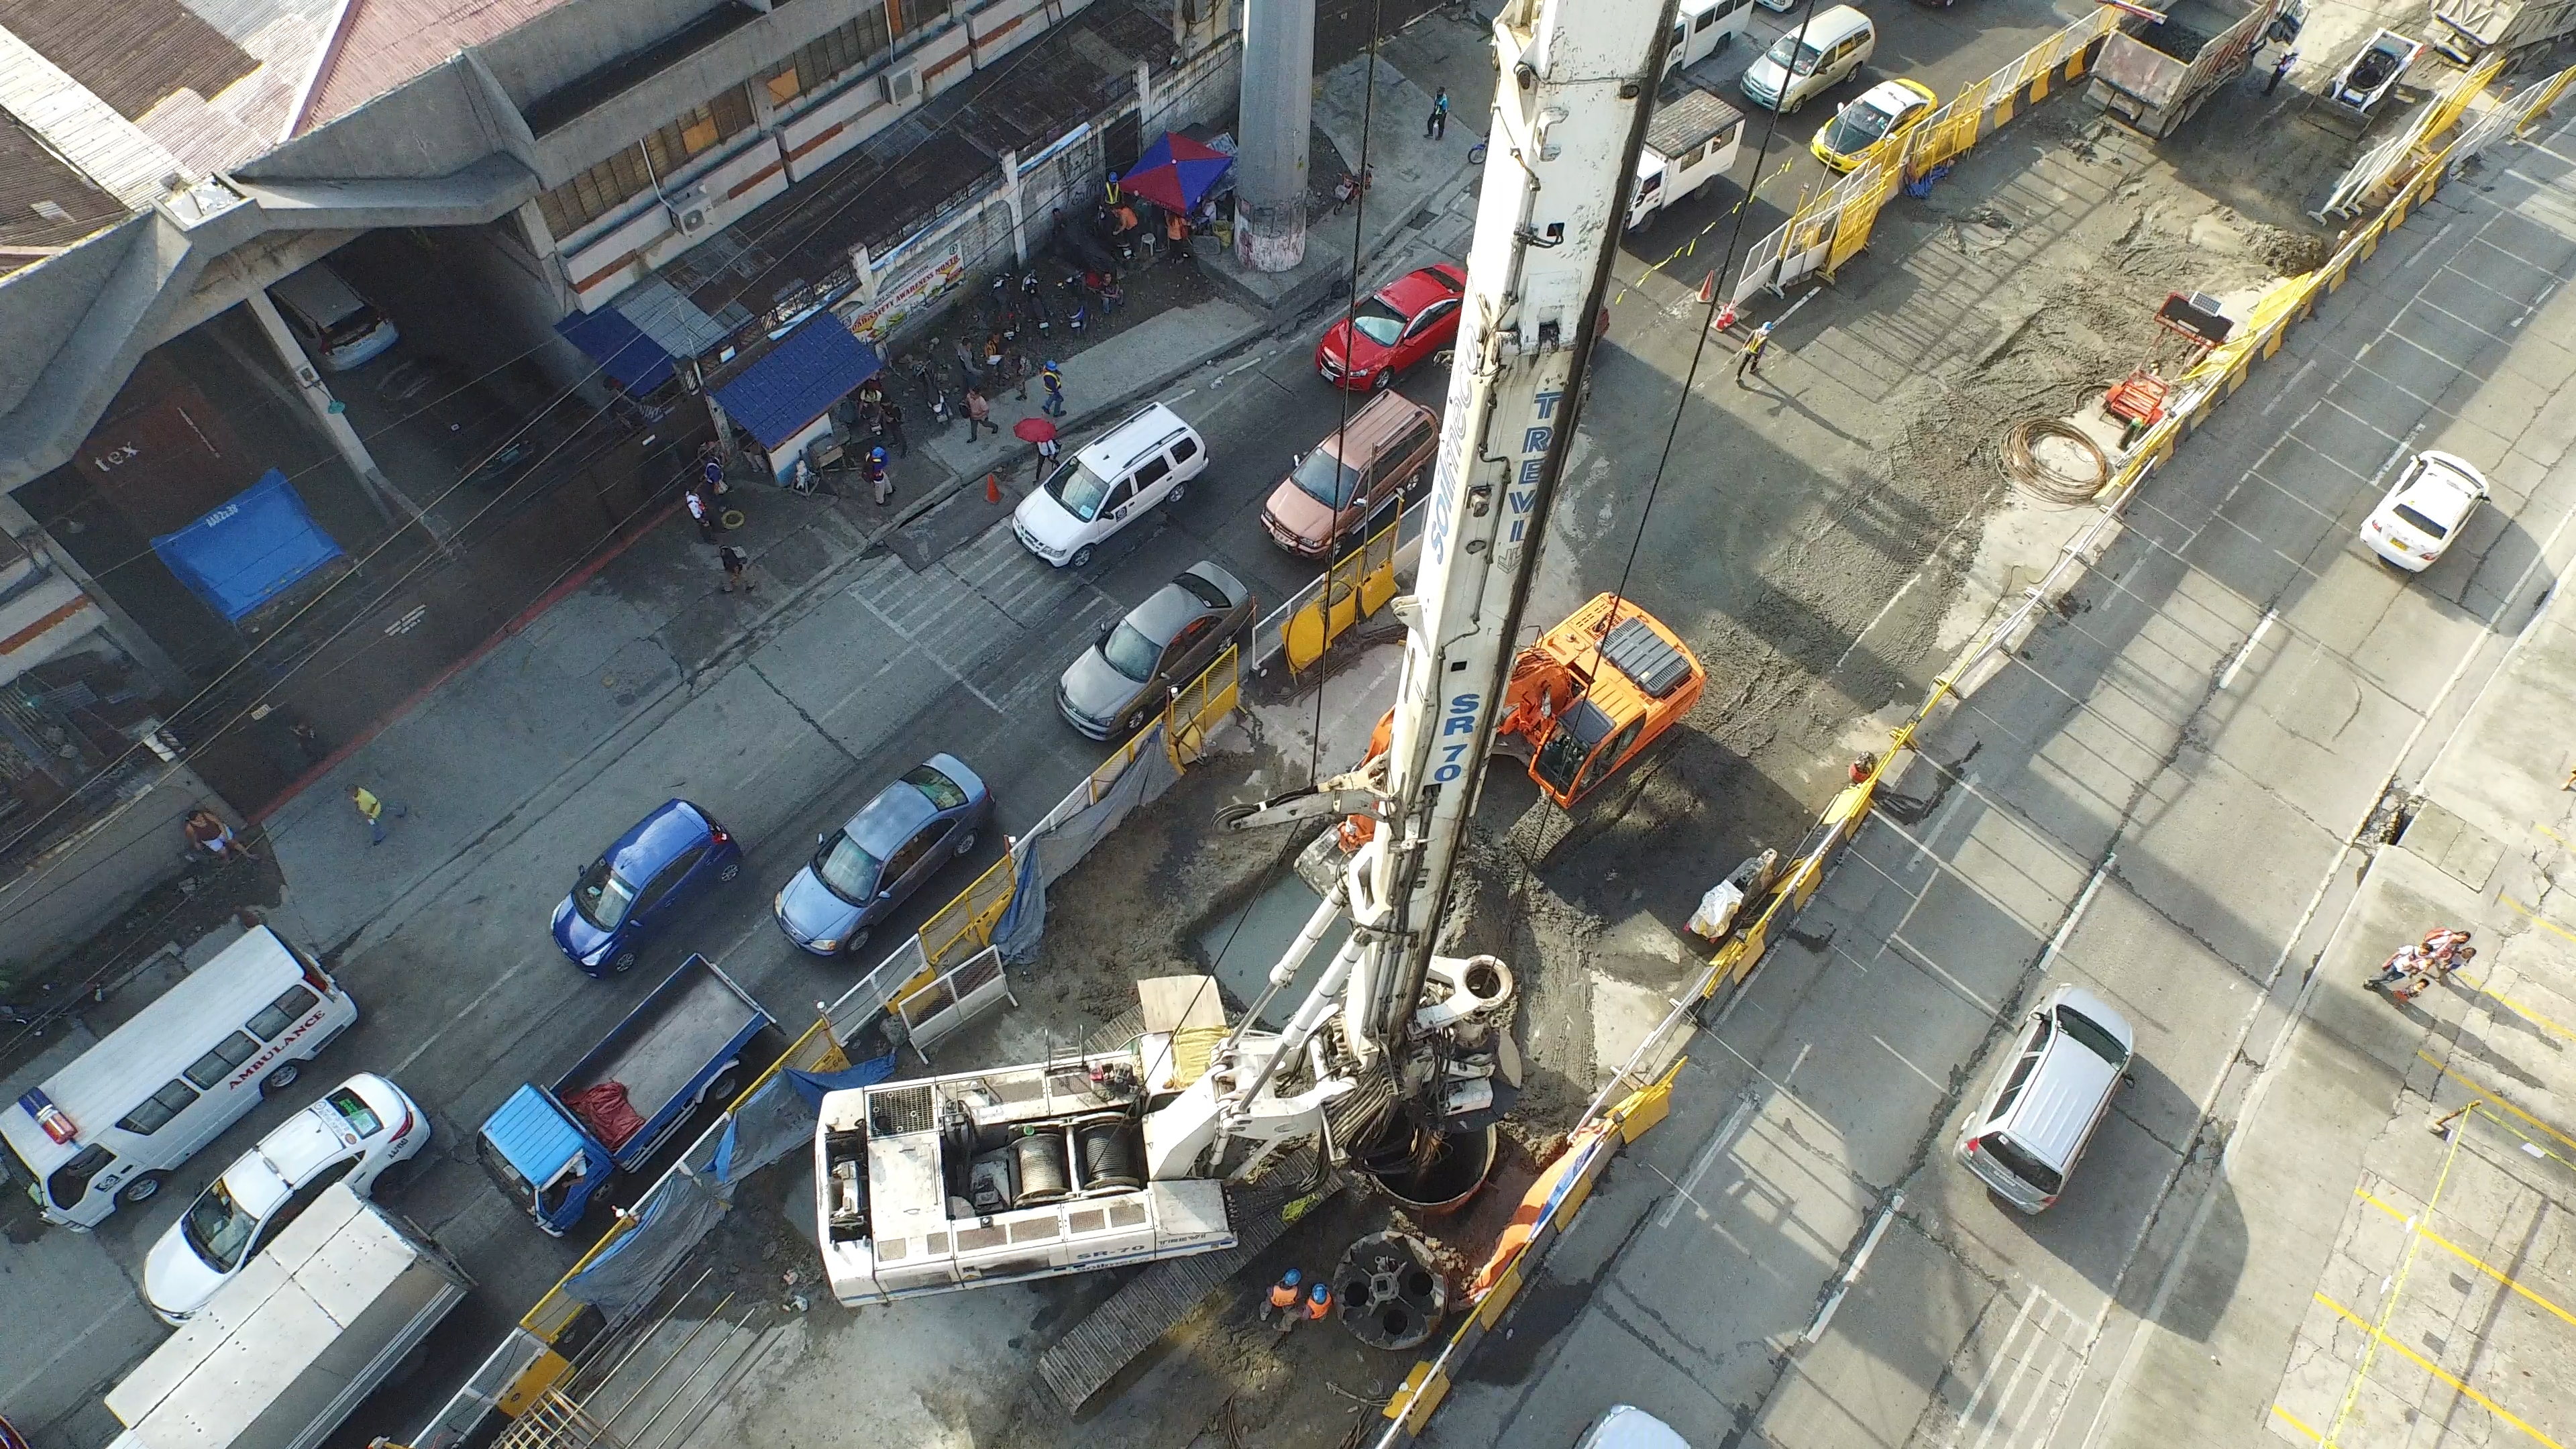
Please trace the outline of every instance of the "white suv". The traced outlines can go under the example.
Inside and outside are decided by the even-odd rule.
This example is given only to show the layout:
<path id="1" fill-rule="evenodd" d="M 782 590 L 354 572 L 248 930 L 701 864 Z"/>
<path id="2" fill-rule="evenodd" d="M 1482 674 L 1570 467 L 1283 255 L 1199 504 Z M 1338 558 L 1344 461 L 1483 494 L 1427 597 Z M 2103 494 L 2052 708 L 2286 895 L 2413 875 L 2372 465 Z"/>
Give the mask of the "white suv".
<path id="1" fill-rule="evenodd" d="M 1062 462 L 1019 505 L 1012 518 L 1013 532 L 1030 551 L 1053 566 L 1081 568 L 1090 562 L 1097 545 L 1157 504 L 1176 503 L 1184 496 L 1185 485 L 1205 470 L 1208 456 L 1203 438 L 1168 407 L 1158 402 L 1146 407 Z"/>

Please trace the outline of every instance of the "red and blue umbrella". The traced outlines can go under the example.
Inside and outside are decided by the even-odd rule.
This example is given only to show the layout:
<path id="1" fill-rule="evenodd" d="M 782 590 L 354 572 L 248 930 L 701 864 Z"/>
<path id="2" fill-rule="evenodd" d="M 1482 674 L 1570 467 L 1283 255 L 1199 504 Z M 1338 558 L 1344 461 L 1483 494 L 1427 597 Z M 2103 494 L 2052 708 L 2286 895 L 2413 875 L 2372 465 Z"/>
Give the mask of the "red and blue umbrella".
<path id="1" fill-rule="evenodd" d="M 1232 157 L 1180 134 L 1166 133 L 1148 148 L 1121 181 L 1122 188 L 1170 211 L 1186 212 L 1194 208 L 1232 164 Z"/>

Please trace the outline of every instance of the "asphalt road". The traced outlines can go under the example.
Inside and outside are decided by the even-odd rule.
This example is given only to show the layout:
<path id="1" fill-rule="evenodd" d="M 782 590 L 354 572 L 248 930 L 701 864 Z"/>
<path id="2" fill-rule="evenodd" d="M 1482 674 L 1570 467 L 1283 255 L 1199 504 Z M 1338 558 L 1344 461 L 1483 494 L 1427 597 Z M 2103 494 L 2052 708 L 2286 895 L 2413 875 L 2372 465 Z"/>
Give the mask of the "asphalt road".
<path id="1" fill-rule="evenodd" d="M 2340 1042 L 2319 1042 L 2298 1084 L 2261 1092 L 2355 872 L 2346 848 L 2389 783 L 2427 768 L 2566 559 L 2576 480 L 2558 411 L 2575 380 L 2550 300 L 2576 256 L 2563 150 L 2535 149 L 2426 205 L 2145 487 L 2118 542 L 2002 672 L 1923 737 L 1942 787 L 1924 819 L 1874 819 L 1762 972 L 1689 1046 L 1670 1119 L 1623 1162 L 1432 1427 L 1437 1445 L 1562 1446 L 1614 1401 L 1646 1406 L 1700 1445 L 2066 1445 L 2258 1442 L 2274 1393 L 2303 1370 L 2287 1340 L 2312 1290 L 2362 1291 L 2315 1278 L 2357 1158 L 2382 1128 L 2397 1076 L 2366 1077 Z M 2139 1031 L 2131 1074 L 2055 1210 L 2031 1219 L 2005 1209 L 1949 1158 L 1961 1121 L 1992 1093 L 1993 1051 L 2037 992 L 2065 979 L 2105 993 Z M 2420 578 L 2381 565 L 2355 542 L 2359 526 L 2412 449 L 2462 453 L 2492 479 L 2495 496 Z M 2213 1179 L 2210 1157 L 2257 1110 L 2303 1126 L 2268 1159 Z M 2448 1430 L 2478 1438 L 2489 1419 L 2435 1391 Z M 2391 1444 L 2426 1427 L 2401 1405 L 2378 1422 Z M 2477 1357 L 2471 1343 L 2417 1336 L 2405 1351 Z"/>

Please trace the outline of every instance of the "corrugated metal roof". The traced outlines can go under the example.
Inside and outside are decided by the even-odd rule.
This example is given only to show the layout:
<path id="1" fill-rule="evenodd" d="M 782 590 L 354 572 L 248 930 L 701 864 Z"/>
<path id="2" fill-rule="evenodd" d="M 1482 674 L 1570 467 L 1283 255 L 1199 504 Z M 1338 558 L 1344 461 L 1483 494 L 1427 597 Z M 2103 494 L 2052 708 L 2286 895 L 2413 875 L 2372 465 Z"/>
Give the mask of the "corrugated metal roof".
<path id="1" fill-rule="evenodd" d="M 209 100 L 259 67 L 259 60 L 178 0 L 0 0 L 0 23 L 127 119 L 139 122 L 166 96 L 185 88 Z"/>
<path id="2" fill-rule="evenodd" d="M 766 449 L 784 443 L 883 366 L 877 354 L 828 311 L 807 320 L 773 346 L 736 365 L 734 375 L 713 389 L 727 416 L 753 434 Z"/>
<path id="3" fill-rule="evenodd" d="M 130 213 L 118 199 L 97 188 L 14 120 L 0 117 L 0 275 L 42 259 L 43 255 L 124 219 Z"/>
<path id="4" fill-rule="evenodd" d="M 318 82 L 297 131 L 306 130 L 354 110 L 366 102 L 443 63 L 464 48 L 489 41 L 568 2 L 564 0 L 353 0 L 341 24 L 336 51 Z"/>
<path id="5" fill-rule="evenodd" d="M 192 180 L 171 152 L 14 34 L 0 29 L 0 105 L 104 190 L 135 212 L 148 209 L 171 190 L 170 179 Z"/>

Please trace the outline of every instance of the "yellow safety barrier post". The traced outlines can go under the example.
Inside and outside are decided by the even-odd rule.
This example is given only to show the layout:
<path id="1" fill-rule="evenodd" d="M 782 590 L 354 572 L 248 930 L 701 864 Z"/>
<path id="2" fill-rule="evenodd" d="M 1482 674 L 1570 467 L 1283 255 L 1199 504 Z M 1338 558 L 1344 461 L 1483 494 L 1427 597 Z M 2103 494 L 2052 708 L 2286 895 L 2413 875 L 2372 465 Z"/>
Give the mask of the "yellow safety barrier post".
<path id="1" fill-rule="evenodd" d="M 1299 673 L 1317 663 L 1331 643 L 1362 618 L 1373 615 L 1395 596 L 1395 558 L 1403 512 L 1400 504 L 1389 522 L 1348 555 L 1329 565 L 1312 598 L 1293 611 L 1282 627 L 1283 656 L 1292 674 Z"/>

